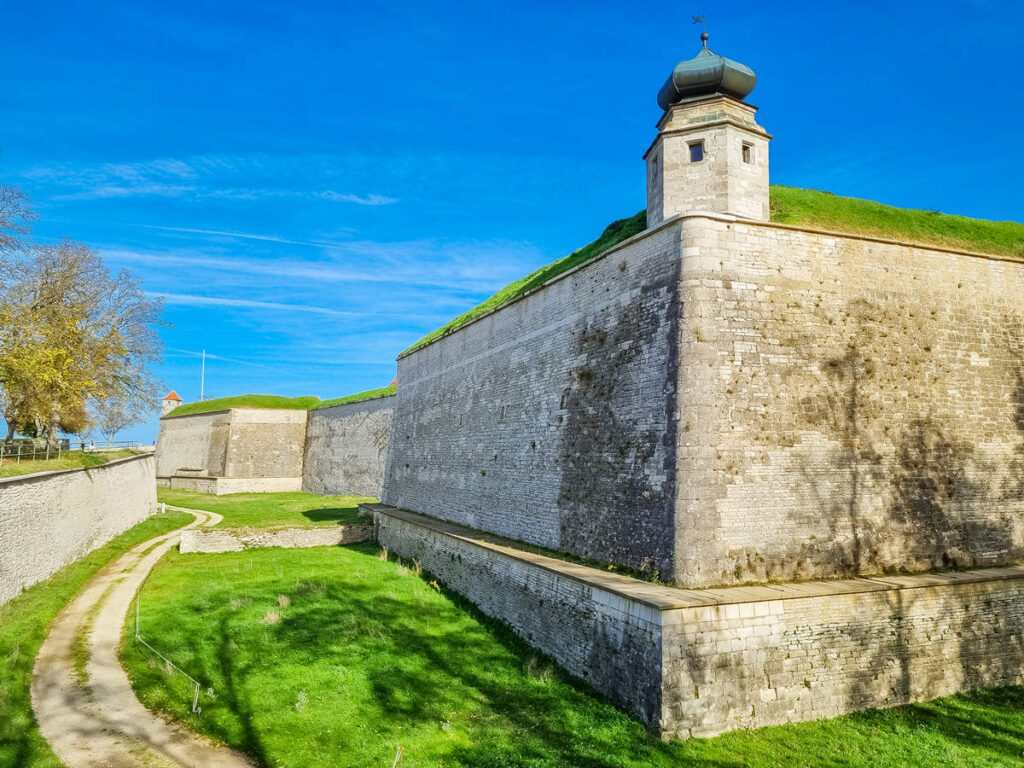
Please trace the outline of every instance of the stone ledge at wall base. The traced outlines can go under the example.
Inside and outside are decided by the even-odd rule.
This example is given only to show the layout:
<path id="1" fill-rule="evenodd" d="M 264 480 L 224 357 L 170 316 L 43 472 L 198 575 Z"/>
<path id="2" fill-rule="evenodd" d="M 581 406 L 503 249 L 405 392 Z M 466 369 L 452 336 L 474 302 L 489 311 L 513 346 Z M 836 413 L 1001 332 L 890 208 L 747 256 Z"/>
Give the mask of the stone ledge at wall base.
<path id="1" fill-rule="evenodd" d="M 219 495 L 242 493 L 263 493 L 298 492 L 302 490 L 302 477 L 262 477 L 252 478 L 240 477 L 236 478 L 188 475 L 179 475 L 156 478 L 157 487 Z"/>
<path id="2" fill-rule="evenodd" d="M 360 510 L 373 513 L 377 541 L 398 555 L 414 559 L 446 586 L 471 600 L 485 613 L 506 623 L 530 644 L 555 658 L 565 669 L 667 737 L 711 736 L 730 730 L 833 717 L 863 709 L 908 704 L 971 689 L 1021 683 L 1024 673 L 1024 567 L 1014 566 L 970 571 L 692 590 L 644 582 L 515 548 L 499 538 L 381 504 L 364 504 Z"/>
<path id="3" fill-rule="evenodd" d="M 249 528 L 243 529 L 189 530 L 181 532 L 180 553 L 218 553 L 242 551 L 246 549 L 278 547 L 283 548 L 303 548 L 325 546 L 335 546 L 358 543 L 373 539 L 374 529 L 373 525 L 348 525 L 334 527 L 267 529 Z"/>

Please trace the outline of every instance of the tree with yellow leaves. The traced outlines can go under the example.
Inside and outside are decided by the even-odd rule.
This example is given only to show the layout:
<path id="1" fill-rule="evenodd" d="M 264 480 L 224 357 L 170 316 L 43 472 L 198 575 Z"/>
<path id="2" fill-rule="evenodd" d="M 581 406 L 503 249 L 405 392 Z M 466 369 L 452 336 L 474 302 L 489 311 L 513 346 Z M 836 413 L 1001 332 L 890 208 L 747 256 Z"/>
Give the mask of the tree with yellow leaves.
<path id="1" fill-rule="evenodd" d="M 151 398 L 155 386 L 146 367 L 160 355 L 156 327 L 159 323 L 160 302 L 147 297 L 127 271 L 112 275 L 96 252 L 66 239 L 56 244 L 7 247 L 0 262 L 0 383 L 5 393 L 9 438 L 17 426 L 34 424 L 36 434 L 43 433 L 54 448 L 60 431 L 81 431 L 87 404 L 118 398 L 143 401 Z"/>

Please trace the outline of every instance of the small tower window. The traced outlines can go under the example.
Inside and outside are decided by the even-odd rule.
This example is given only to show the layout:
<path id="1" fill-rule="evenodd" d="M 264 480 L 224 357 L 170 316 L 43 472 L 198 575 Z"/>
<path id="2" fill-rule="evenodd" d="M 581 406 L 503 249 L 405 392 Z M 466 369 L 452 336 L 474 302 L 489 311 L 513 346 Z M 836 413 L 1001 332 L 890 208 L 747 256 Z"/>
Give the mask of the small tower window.
<path id="1" fill-rule="evenodd" d="M 751 144 L 744 142 L 742 145 L 742 160 L 744 163 L 751 164 L 753 163 L 753 147 Z"/>
<path id="2" fill-rule="evenodd" d="M 690 163 L 694 163 L 702 161 L 704 158 L 704 143 L 702 139 L 701 141 L 694 142 L 689 144 Z"/>

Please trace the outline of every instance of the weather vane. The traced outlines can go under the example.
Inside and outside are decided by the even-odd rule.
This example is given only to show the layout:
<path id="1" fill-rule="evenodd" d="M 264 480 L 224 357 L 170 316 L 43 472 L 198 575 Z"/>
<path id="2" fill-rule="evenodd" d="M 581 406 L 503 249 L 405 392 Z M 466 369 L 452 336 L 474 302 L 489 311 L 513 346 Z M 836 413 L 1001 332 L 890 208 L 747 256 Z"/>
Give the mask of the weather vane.
<path id="1" fill-rule="evenodd" d="M 701 15 L 692 17 L 692 24 L 702 24 L 702 29 L 701 40 L 703 41 L 705 48 L 707 45 L 708 35 L 706 29 L 706 15 L 702 14 Z"/>

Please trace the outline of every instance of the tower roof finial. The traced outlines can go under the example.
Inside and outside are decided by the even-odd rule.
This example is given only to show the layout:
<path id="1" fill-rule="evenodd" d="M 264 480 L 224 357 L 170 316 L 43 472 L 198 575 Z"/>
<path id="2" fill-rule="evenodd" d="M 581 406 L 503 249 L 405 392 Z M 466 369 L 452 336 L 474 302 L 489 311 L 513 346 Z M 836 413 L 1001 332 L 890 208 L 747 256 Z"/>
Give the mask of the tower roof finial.
<path id="1" fill-rule="evenodd" d="M 692 24 L 702 24 L 702 33 L 700 36 L 704 48 L 707 48 L 707 43 L 709 36 L 706 30 L 706 15 L 702 14 L 701 15 L 692 17 Z"/>
<path id="2" fill-rule="evenodd" d="M 752 91 L 756 83 L 756 76 L 752 69 L 738 62 L 713 53 L 707 46 L 709 36 L 705 28 L 700 36 L 703 46 L 696 56 L 677 65 L 659 92 L 658 97 L 659 106 L 665 110 L 685 99 L 711 95 L 719 93 L 741 100 Z M 692 16 L 694 24 L 706 25 L 706 16 Z"/>

